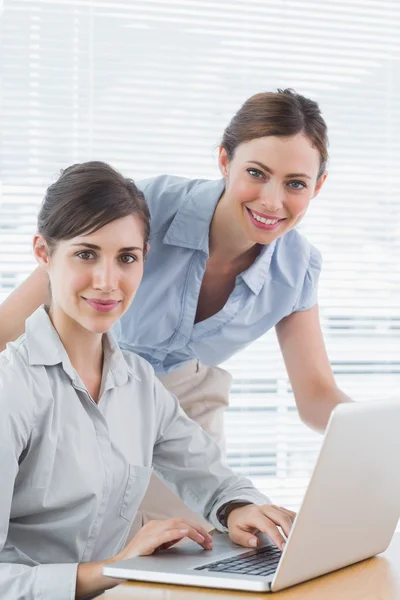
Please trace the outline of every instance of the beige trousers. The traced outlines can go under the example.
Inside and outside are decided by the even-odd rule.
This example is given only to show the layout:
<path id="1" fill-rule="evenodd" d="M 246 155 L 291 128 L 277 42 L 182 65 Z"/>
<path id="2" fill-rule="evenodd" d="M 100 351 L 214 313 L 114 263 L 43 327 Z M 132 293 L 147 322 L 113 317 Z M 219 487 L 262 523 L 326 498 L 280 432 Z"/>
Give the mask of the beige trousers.
<path id="1" fill-rule="evenodd" d="M 225 454 L 225 443 L 223 421 L 223 412 L 229 401 L 229 395 L 232 379 L 229 373 L 218 367 L 208 367 L 200 364 L 199 360 L 194 360 L 175 370 L 159 377 L 164 386 L 177 397 L 185 413 L 213 437 Z M 178 516 L 188 519 L 204 526 L 209 530 L 213 528 L 211 524 L 204 520 L 202 516 L 192 512 L 188 506 L 176 495 L 153 473 L 147 492 L 139 508 L 129 536 L 128 542 L 144 524 L 153 519 L 166 519 Z"/>

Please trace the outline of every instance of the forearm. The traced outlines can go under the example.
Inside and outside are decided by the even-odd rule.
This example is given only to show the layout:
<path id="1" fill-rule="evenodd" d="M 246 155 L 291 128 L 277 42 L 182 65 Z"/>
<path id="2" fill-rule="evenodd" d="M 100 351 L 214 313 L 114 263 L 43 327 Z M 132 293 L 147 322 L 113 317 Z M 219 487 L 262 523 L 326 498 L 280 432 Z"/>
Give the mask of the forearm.
<path id="1" fill-rule="evenodd" d="M 171 442 L 157 444 L 153 456 L 153 462 L 155 470 L 185 503 L 195 512 L 201 515 L 221 532 L 224 528 L 218 516 L 219 509 L 224 505 L 232 503 L 253 503 L 259 505 L 270 503 L 269 499 L 252 485 L 251 481 L 234 473 L 223 461 L 219 447 L 203 430 L 187 419 L 186 414 L 182 418 L 185 422 L 185 437 L 179 439 L 179 443 L 175 444 Z M 186 448 L 186 452 L 182 452 L 182 447 Z"/>
<path id="2" fill-rule="evenodd" d="M 83 600 L 83 599 L 112 588 L 120 584 L 123 580 L 116 579 L 104 576 L 102 572 L 103 567 L 108 564 L 115 561 L 116 559 L 105 560 L 107 561 L 79 564 L 77 572 L 76 591 L 76 600 Z"/>
<path id="3" fill-rule="evenodd" d="M 0 306 L 0 352 L 4 349 L 7 343 L 16 339 L 24 332 L 25 324 L 26 319 L 42 304 L 48 303 L 49 297 L 49 284 L 47 274 L 42 269 L 38 268 L 16 289 L 12 292 Z"/>
<path id="4" fill-rule="evenodd" d="M 350 402 L 353 400 L 336 386 L 335 387 L 323 392 L 318 393 L 316 392 L 312 394 L 312 399 L 302 400 L 297 400 L 297 404 L 301 420 L 310 428 L 319 433 L 324 433 L 327 424 L 331 413 L 337 404 L 345 402 Z"/>
<path id="5" fill-rule="evenodd" d="M 53 600 L 57 598 L 61 600 L 82 600 L 116 586 L 122 582 L 122 580 L 105 577 L 102 573 L 103 566 L 116 560 L 115 558 L 109 561 L 83 564 L 45 564 L 34 567 L 17 564 L 0 564 L 0 597 L 4 600 Z"/>
<path id="6" fill-rule="evenodd" d="M 75 596 L 77 567 L 77 563 L 53 564 L 43 564 L 33 567 L 16 563 L 0 563 L 0 596 L 2 600 L 53 600 L 56 598 L 59 600 L 74 600 Z"/>

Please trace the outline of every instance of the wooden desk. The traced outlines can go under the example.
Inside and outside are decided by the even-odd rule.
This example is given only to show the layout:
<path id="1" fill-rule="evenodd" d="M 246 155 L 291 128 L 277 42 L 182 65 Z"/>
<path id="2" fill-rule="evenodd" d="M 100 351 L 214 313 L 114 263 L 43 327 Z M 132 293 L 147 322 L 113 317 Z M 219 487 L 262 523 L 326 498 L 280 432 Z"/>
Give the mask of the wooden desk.
<path id="1" fill-rule="evenodd" d="M 273 600 L 400 600 L 400 533 L 396 533 L 388 550 L 383 554 L 333 573 L 270 595 L 256 592 L 239 592 L 201 588 L 141 583 L 128 583 L 120 585 L 100 596 L 98 600 L 240 600 L 265 600 L 269 598 Z"/>

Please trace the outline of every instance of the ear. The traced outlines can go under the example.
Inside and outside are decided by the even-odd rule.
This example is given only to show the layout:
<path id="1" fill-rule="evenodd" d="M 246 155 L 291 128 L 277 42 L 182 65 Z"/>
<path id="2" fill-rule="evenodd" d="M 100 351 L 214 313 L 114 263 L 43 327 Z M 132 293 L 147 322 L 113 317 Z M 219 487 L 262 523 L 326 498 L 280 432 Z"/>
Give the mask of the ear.
<path id="1" fill-rule="evenodd" d="M 220 146 L 219 149 L 218 163 L 219 169 L 222 175 L 225 179 L 227 179 L 229 172 L 229 160 L 228 155 L 226 149 L 222 146 Z"/>
<path id="2" fill-rule="evenodd" d="M 143 257 L 144 255 L 144 259 L 146 259 L 147 258 L 150 247 L 150 244 L 148 243 L 146 243 L 144 250 Z"/>
<path id="3" fill-rule="evenodd" d="M 48 245 L 43 235 L 39 234 L 36 234 L 33 239 L 33 251 L 35 258 L 41 268 L 42 267 L 47 273 L 50 266 L 50 254 L 49 250 Z"/>
<path id="4" fill-rule="evenodd" d="M 324 184 L 327 178 L 328 174 L 326 171 L 320 176 L 320 177 L 317 181 L 316 186 L 314 192 L 313 198 L 314 198 L 318 195 Z"/>

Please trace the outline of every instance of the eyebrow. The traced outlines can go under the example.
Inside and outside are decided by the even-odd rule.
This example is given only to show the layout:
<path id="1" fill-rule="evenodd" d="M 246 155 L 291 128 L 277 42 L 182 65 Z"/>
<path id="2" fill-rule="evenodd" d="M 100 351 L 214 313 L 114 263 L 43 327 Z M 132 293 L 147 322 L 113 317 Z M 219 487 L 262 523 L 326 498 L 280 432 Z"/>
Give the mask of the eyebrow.
<path id="1" fill-rule="evenodd" d="M 75 246 L 84 247 L 86 248 L 96 250 L 101 250 L 101 247 L 97 245 L 88 243 L 81 242 L 83 243 L 77 243 L 72 245 Z M 131 247 L 127 247 L 121 248 L 117 251 L 120 252 L 129 252 L 133 251 L 138 250 L 143 252 L 143 248 L 139 247 L 135 247 L 133 246 Z"/>
<path id="2" fill-rule="evenodd" d="M 271 169 L 266 165 L 261 162 L 257 161 L 247 161 L 249 165 L 250 164 L 252 163 L 257 165 L 264 169 L 267 172 L 272 175 L 274 174 L 274 171 Z M 303 177 L 311 180 L 310 176 L 304 173 L 291 173 L 284 176 L 288 178 L 299 177 Z"/>

